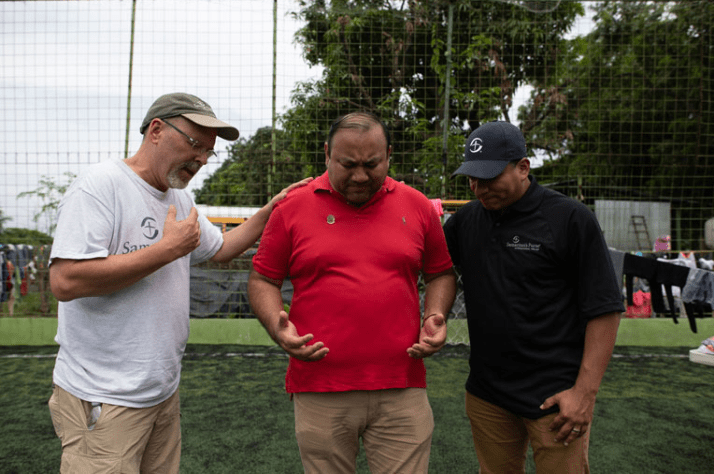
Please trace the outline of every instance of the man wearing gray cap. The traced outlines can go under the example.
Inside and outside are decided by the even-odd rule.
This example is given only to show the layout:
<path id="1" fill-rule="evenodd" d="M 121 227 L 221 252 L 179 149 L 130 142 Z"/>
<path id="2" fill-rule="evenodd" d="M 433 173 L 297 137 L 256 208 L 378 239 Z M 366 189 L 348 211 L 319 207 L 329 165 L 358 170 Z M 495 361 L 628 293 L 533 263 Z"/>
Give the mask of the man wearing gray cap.
<path id="1" fill-rule="evenodd" d="M 522 131 L 510 123 L 497 121 L 481 125 L 466 140 L 465 161 L 452 175 L 466 175 L 477 199 L 465 205 L 445 223 L 444 229 L 453 264 L 461 270 L 470 341 L 470 371 L 466 384 L 466 410 L 470 420 L 475 448 L 482 473 L 524 473 L 528 444 L 532 445 L 537 472 L 553 473 L 589 473 L 588 445 L 596 395 L 613 350 L 622 307 L 621 283 L 616 282 L 608 249 L 594 214 L 582 203 L 539 185 L 531 173 Z"/>
<path id="2" fill-rule="evenodd" d="M 196 210 L 192 197 L 183 188 L 214 153 L 213 148 L 217 135 L 227 140 L 238 139 L 238 129 L 218 119 L 208 104 L 190 94 L 174 93 L 159 97 L 149 109 L 139 131 L 145 136 L 136 155 L 122 161 L 108 161 L 94 165 L 73 182 L 59 205 L 56 233 L 50 257 L 50 285 L 59 303 L 56 342 L 60 345 L 53 374 L 54 389 L 49 405 L 55 430 L 62 443 L 61 473 L 94 472 L 178 472 L 180 458 L 179 385 L 181 361 L 189 333 L 189 266 L 205 261 L 229 262 L 254 244 L 262 231 L 275 202 L 283 198 L 291 188 L 308 180 L 286 188 L 249 220 L 224 235 Z"/>

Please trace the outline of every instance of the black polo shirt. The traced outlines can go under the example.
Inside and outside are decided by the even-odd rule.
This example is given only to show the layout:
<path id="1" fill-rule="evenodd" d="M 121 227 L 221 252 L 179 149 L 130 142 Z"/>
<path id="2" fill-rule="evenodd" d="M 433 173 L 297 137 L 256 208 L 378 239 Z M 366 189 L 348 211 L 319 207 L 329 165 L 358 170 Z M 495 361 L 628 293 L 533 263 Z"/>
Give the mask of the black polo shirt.
<path id="1" fill-rule="evenodd" d="M 616 280 L 609 252 L 594 214 L 580 202 L 537 184 L 535 177 L 529 176 L 531 183 L 525 195 L 504 211 L 488 211 L 476 200 L 465 205 L 444 224 L 444 231 L 453 262 L 461 271 L 467 314 L 471 351 L 469 376 L 465 388 L 472 394 L 521 416 L 533 419 L 557 410 L 543 411 L 538 408 L 549 396 L 573 386 L 581 363 L 586 325 L 589 320 L 608 313 L 624 311 L 621 286 Z"/>

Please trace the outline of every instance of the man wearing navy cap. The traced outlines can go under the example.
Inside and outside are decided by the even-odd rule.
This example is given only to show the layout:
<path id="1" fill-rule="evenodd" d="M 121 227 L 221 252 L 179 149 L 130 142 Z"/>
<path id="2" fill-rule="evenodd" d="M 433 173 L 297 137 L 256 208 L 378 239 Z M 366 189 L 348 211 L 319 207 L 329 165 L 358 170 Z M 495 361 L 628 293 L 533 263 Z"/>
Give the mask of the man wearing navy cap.
<path id="1" fill-rule="evenodd" d="M 531 444 L 538 473 L 587 473 L 589 439 L 596 395 L 613 350 L 623 305 L 620 285 L 614 277 L 610 255 L 595 215 L 582 203 L 540 186 L 530 172 L 524 137 L 516 125 L 496 120 L 479 126 L 466 140 L 465 161 L 452 175 L 466 175 L 476 199 L 464 206 L 445 223 L 444 230 L 454 265 L 461 270 L 471 346 L 470 371 L 466 384 L 466 408 L 470 421 L 476 451 L 482 473 L 524 473 L 527 448 Z"/>
<path id="2" fill-rule="evenodd" d="M 59 303 L 56 342 L 60 345 L 53 374 L 54 389 L 49 404 L 53 424 L 62 444 L 61 473 L 127 472 L 177 473 L 179 469 L 181 432 L 178 388 L 182 358 L 188 337 L 189 319 L 190 266 L 208 260 L 226 263 L 250 248 L 262 232 L 272 208 L 292 187 L 286 188 L 241 226 L 223 234 L 196 210 L 192 197 L 183 188 L 212 155 L 217 135 L 229 141 L 238 139 L 238 129 L 218 119 L 209 105 L 191 94 L 173 93 L 159 97 L 149 109 L 139 131 L 145 136 L 137 153 L 128 159 L 95 164 L 73 182 L 59 205 L 57 227 L 50 257 L 50 286 Z"/>

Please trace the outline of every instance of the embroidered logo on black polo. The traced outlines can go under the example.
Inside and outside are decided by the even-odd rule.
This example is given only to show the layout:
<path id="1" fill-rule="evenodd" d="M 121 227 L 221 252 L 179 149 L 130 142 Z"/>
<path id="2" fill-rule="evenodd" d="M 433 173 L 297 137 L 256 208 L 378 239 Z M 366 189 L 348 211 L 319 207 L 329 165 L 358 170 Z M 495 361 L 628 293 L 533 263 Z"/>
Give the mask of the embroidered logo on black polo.
<path id="1" fill-rule="evenodd" d="M 542 243 L 530 242 L 522 242 L 520 236 L 517 235 L 512 238 L 510 242 L 506 242 L 506 247 L 516 250 L 533 251 L 540 251 Z"/>

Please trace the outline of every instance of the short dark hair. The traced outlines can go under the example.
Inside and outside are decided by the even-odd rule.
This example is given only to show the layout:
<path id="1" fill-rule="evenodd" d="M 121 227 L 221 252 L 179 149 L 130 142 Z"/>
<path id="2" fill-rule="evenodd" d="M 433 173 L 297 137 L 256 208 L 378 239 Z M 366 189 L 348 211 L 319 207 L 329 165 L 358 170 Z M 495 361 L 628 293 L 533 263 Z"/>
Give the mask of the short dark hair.
<path id="1" fill-rule="evenodd" d="M 328 156 L 331 155 L 332 142 L 335 134 L 342 129 L 360 129 L 365 131 L 371 129 L 373 124 L 379 125 L 381 127 L 385 137 L 388 151 L 391 145 L 391 138 L 389 130 L 385 123 L 376 115 L 370 112 L 364 111 L 359 111 L 346 114 L 338 118 L 331 124 L 327 139 L 328 151 L 327 149 Z"/>

